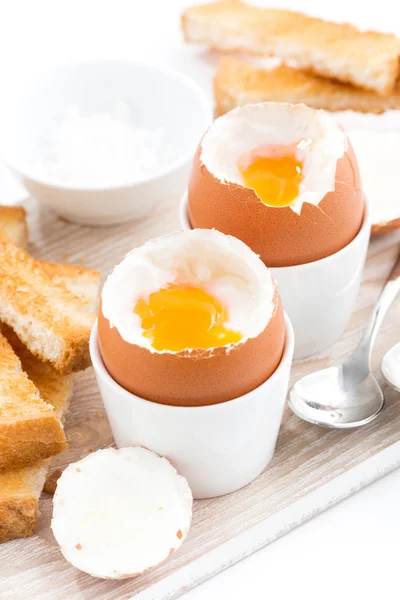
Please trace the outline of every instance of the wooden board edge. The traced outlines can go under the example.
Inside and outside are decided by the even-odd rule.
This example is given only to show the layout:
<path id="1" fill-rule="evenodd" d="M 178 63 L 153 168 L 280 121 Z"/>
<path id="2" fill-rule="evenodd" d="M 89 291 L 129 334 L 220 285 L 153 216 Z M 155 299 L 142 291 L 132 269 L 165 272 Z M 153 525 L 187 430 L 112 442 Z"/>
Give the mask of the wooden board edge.
<path id="1" fill-rule="evenodd" d="M 198 585 L 226 569 L 282 536 L 303 523 L 389 473 L 400 466 L 400 440 L 325 484 L 272 516 L 185 566 L 134 596 L 134 600 L 174 600 Z"/>

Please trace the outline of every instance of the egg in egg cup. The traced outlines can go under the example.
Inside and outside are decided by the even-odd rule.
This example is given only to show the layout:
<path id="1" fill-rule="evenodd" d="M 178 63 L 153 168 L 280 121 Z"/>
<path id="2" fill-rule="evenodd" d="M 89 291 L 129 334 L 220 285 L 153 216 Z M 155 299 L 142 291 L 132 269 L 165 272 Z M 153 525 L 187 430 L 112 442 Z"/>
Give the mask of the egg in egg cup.
<path id="1" fill-rule="evenodd" d="M 98 320 L 92 331 L 90 350 L 95 373 L 117 446 L 143 446 L 167 458 L 188 481 L 195 498 L 213 497 L 234 491 L 249 483 L 263 471 L 273 456 L 286 397 L 294 345 L 293 329 L 284 312 L 274 279 L 261 260 L 241 241 L 216 231 L 206 230 L 187 230 L 153 240 L 129 253 L 107 279 L 102 294 Z"/>
<path id="2" fill-rule="evenodd" d="M 328 113 L 305 106 L 282 103 L 261 103 L 237 108 L 216 120 L 204 134 L 194 159 L 187 192 L 181 204 L 181 224 L 183 228 L 213 228 L 244 241 L 271 270 L 278 284 L 284 307 L 293 325 L 296 337 L 295 358 L 304 358 L 325 349 L 341 336 L 348 323 L 358 292 L 370 235 L 369 209 L 364 196 L 356 155 L 344 131 Z"/>

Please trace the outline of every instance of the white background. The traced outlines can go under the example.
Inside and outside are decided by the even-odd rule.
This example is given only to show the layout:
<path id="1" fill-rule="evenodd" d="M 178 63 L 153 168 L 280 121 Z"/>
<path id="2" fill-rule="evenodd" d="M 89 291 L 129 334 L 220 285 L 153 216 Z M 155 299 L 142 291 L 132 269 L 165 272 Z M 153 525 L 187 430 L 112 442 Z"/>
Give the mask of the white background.
<path id="1" fill-rule="evenodd" d="M 209 599 L 214 600 L 301 598 L 324 600 L 332 598 L 349 599 L 400 599 L 400 470 L 392 474 L 293 531 L 274 543 L 187 594 L 187 600 Z M 196 79 L 211 94 L 211 78 L 216 62 L 216 55 L 185 46 L 180 35 L 179 18 L 182 8 L 191 3 L 177 0 L 96 0 L 0 0 L 0 99 L 6 96 L 8 87 L 25 73 L 49 64 L 95 58 L 126 57 L 173 66 Z M 352 21 L 362 27 L 392 31 L 400 35 L 400 3 L 396 0 L 383 0 L 362 3 L 357 0 L 294 0 L 285 2 L 257 2 L 271 6 L 292 8 L 333 19 Z M 0 171 L 0 202 L 13 202 L 22 194 L 12 183 L 5 172 Z M 160 89 L 160 96 L 168 91 Z"/>

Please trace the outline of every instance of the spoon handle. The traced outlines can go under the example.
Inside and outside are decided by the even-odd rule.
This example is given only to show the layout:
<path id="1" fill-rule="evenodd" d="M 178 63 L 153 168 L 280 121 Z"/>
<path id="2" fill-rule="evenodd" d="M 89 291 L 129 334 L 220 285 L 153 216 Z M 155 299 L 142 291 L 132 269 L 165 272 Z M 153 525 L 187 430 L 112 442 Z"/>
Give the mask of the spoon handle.
<path id="1" fill-rule="evenodd" d="M 399 254 L 379 297 L 375 305 L 364 332 L 360 340 L 349 361 L 349 366 L 357 364 L 359 369 L 369 371 L 371 352 L 375 341 L 376 335 L 390 306 L 400 290 L 400 254 Z"/>
<path id="2" fill-rule="evenodd" d="M 377 333 L 388 310 L 396 296 L 400 290 L 400 254 L 399 254 L 382 291 L 377 301 L 362 337 L 353 355 L 352 359 L 360 360 L 364 359 L 369 368 L 370 356 L 371 352 Z"/>

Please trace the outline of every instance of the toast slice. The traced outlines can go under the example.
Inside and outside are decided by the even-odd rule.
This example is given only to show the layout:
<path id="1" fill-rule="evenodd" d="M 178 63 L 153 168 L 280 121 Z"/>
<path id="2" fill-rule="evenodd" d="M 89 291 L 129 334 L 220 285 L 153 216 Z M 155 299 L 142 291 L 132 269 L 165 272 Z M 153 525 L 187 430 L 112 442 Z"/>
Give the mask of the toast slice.
<path id="1" fill-rule="evenodd" d="M 48 457 L 44 460 L 37 460 L 33 465 L 0 473 L 0 543 L 8 540 L 33 534 L 38 512 L 38 502 L 51 461 Z M 27 374 L 39 391 L 42 400 L 53 406 L 58 418 L 62 418 L 66 411 L 72 394 L 74 374 L 60 375 L 50 364 L 41 362 L 24 348 L 12 330 L 7 330 L 6 334 L 9 338 L 15 351 L 20 354 L 21 362 Z"/>
<path id="2" fill-rule="evenodd" d="M 38 502 L 43 488 L 50 463 L 50 459 L 38 460 L 33 466 L 15 470 L 0 474 L 0 543 L 15 538 L 28 536 L 33 534 L 38 513 Z M 47 363 L 43 363 L 26 350 L 12 331 L 8 330 L 7 334 L 13 344 L 14 350 L 20 353 L 23 366 L 38 389 L 43 400 L 54 406 L 57 415 L 62 419 L 65 415 L 72 393 L 74 374 L 60 376 L 58 372 Z M 74 265 L 67 265 L 71 277 L 67 280 L 65 265 L 60 265 L 60 276 L 64 277 L 63 281 L 68 289 L 81 288 L 81 279 L 85 277 L 85 269 L 81 267 L 74 269 Z M 91 285 L 85 288 L 88 293 L 85 299 L 90 303 L 91 310 L 95 310 L 99 286 L 100 277 L 98 271 L 86 270 L 87 281 L 91 280 Z M 52 264 L 53 272 L 56 277 L 56 265 Z"/>
<path id="3" fill-rule="evenodd" d="M 84 369 L 90 365 L 89 346 L 90 332 L 95 316 L 87 311 L 87 303 L 70 292 L 64 285 L 54 282 L 40 263 L 10 242 L 0 240 L 0 320 L 12 328 L 29 350 L 41 360 L 50 362 L 60 373 L 65 374 Z"/>
<path id="4" fill-rule="evenodd" d="M 65 263 L 61 264 L 47 261 L 40 261 L 41 265 L 52 280 L 58 284 L 62 284 L 71 292 L 78 297 L 84 302 L 88 304 L 88 311 L 95 312 L 97 308 L 97 303 L 99 288 L 100 275 L 99 270 L 89 269 L 79 265 Z"/>
<path id="5" fill-rule="evenodd" d="M 215 49 L 229 51 L 240 51 L 281 57 L 285 61 L 295 61 L 299 67 L 325 77 L 332 78 L 386 95 L 393 91 L 399 74 L 400 41 L 396 36 L 372 31 L 362 32 L 352 25 L 329 22 L 292 11 L 258 7 L 246 4 L 237 0 L 225 0 L 215 3 L 190 7 L 185 10 L 182 16 L 182 25 L 185 39 L 190 42 L 203 43 Z"/>
<path id="6" fill-rule="evenodd" d="M 216 104 L 216 112 L 218 117 L 238 106 L 242 106 L 246 104 L 270 101 L 280 102 L 303 103 L 316 108 L 332 111 L 354 110 L 359 112 L 380 114 L 387 110 L 400 108 L 400 82 L 397 83 L 396 90 L 388 96 L 384 97 L 371 92 L 332 80 L 321 78 L 309 72 L 302 71 L 292 67 L 281 65 L 270 68 L 264 68 L 259 65 L 259 61 L 245 61 L 234 58 L 224 57 L 220 61 L 214 80 L 214 92 Z"/>
<path id="7" fill-rule="evenodd" d="M 33 535 L 38 512 L 38 502 L 44 483 L 47 471 L 50 464 L 50 459 L 40 460 L 32 466 L 4 473 L 0 473 L 0 543 L 17 538 Z"/>
<path id="8" fill-rule="evenodd" d="M 97 270 L 89 269 L 79 265 L 64 263 L 65 264 L 39 260 L 40 263 L 48 275 L 57 283 L 62 283 L 77 296 L 92 304 L 94 311 L 97 307 L 97 299 L 99 284 L 99 273 Z M 12 242 L 19 247 L 26 248 L 28 241 L 28 228 L 25 208 L 18 206 L 4 206 L 0 205 L 0 236 Z"/>
<path id="9" fill-rule="evenodd" d="M 19 359 L 23 369 L 29 379 L 35 386 L 39 393 L 42 400 L 53 408 L 59 419 L 67 408 L 66 400 L 71 397 L 74 374 L 62 375 L 52 367 L 50 363 L 44 362 L 33 355 L 23 344 L 12 329 L 3 325 L 2 328 L 2 333 Z"/>
<path id="10" fill-rule="evenodd" d="M 4 206 L 0 205 L 0 237 L 4 236 L 9 240 L 15 243 L 17 246 L 25 248 L 28 243 L 28 228 L 27 226 L 25 208 L 18 206 Z"/>
<path id="11" fill-rule="evenodd" d="M 66 446 L 65 437 L 62 425 L 53 408 L 42 399 L 37 388 L 23 369 L 21 361 L 4 335 L 0 332 L 0 363 L 1 367 L 0 378 L 0 471 L 8 470 L 29 464 L 40 458 L 47 458 L 63 450 Z"/>

